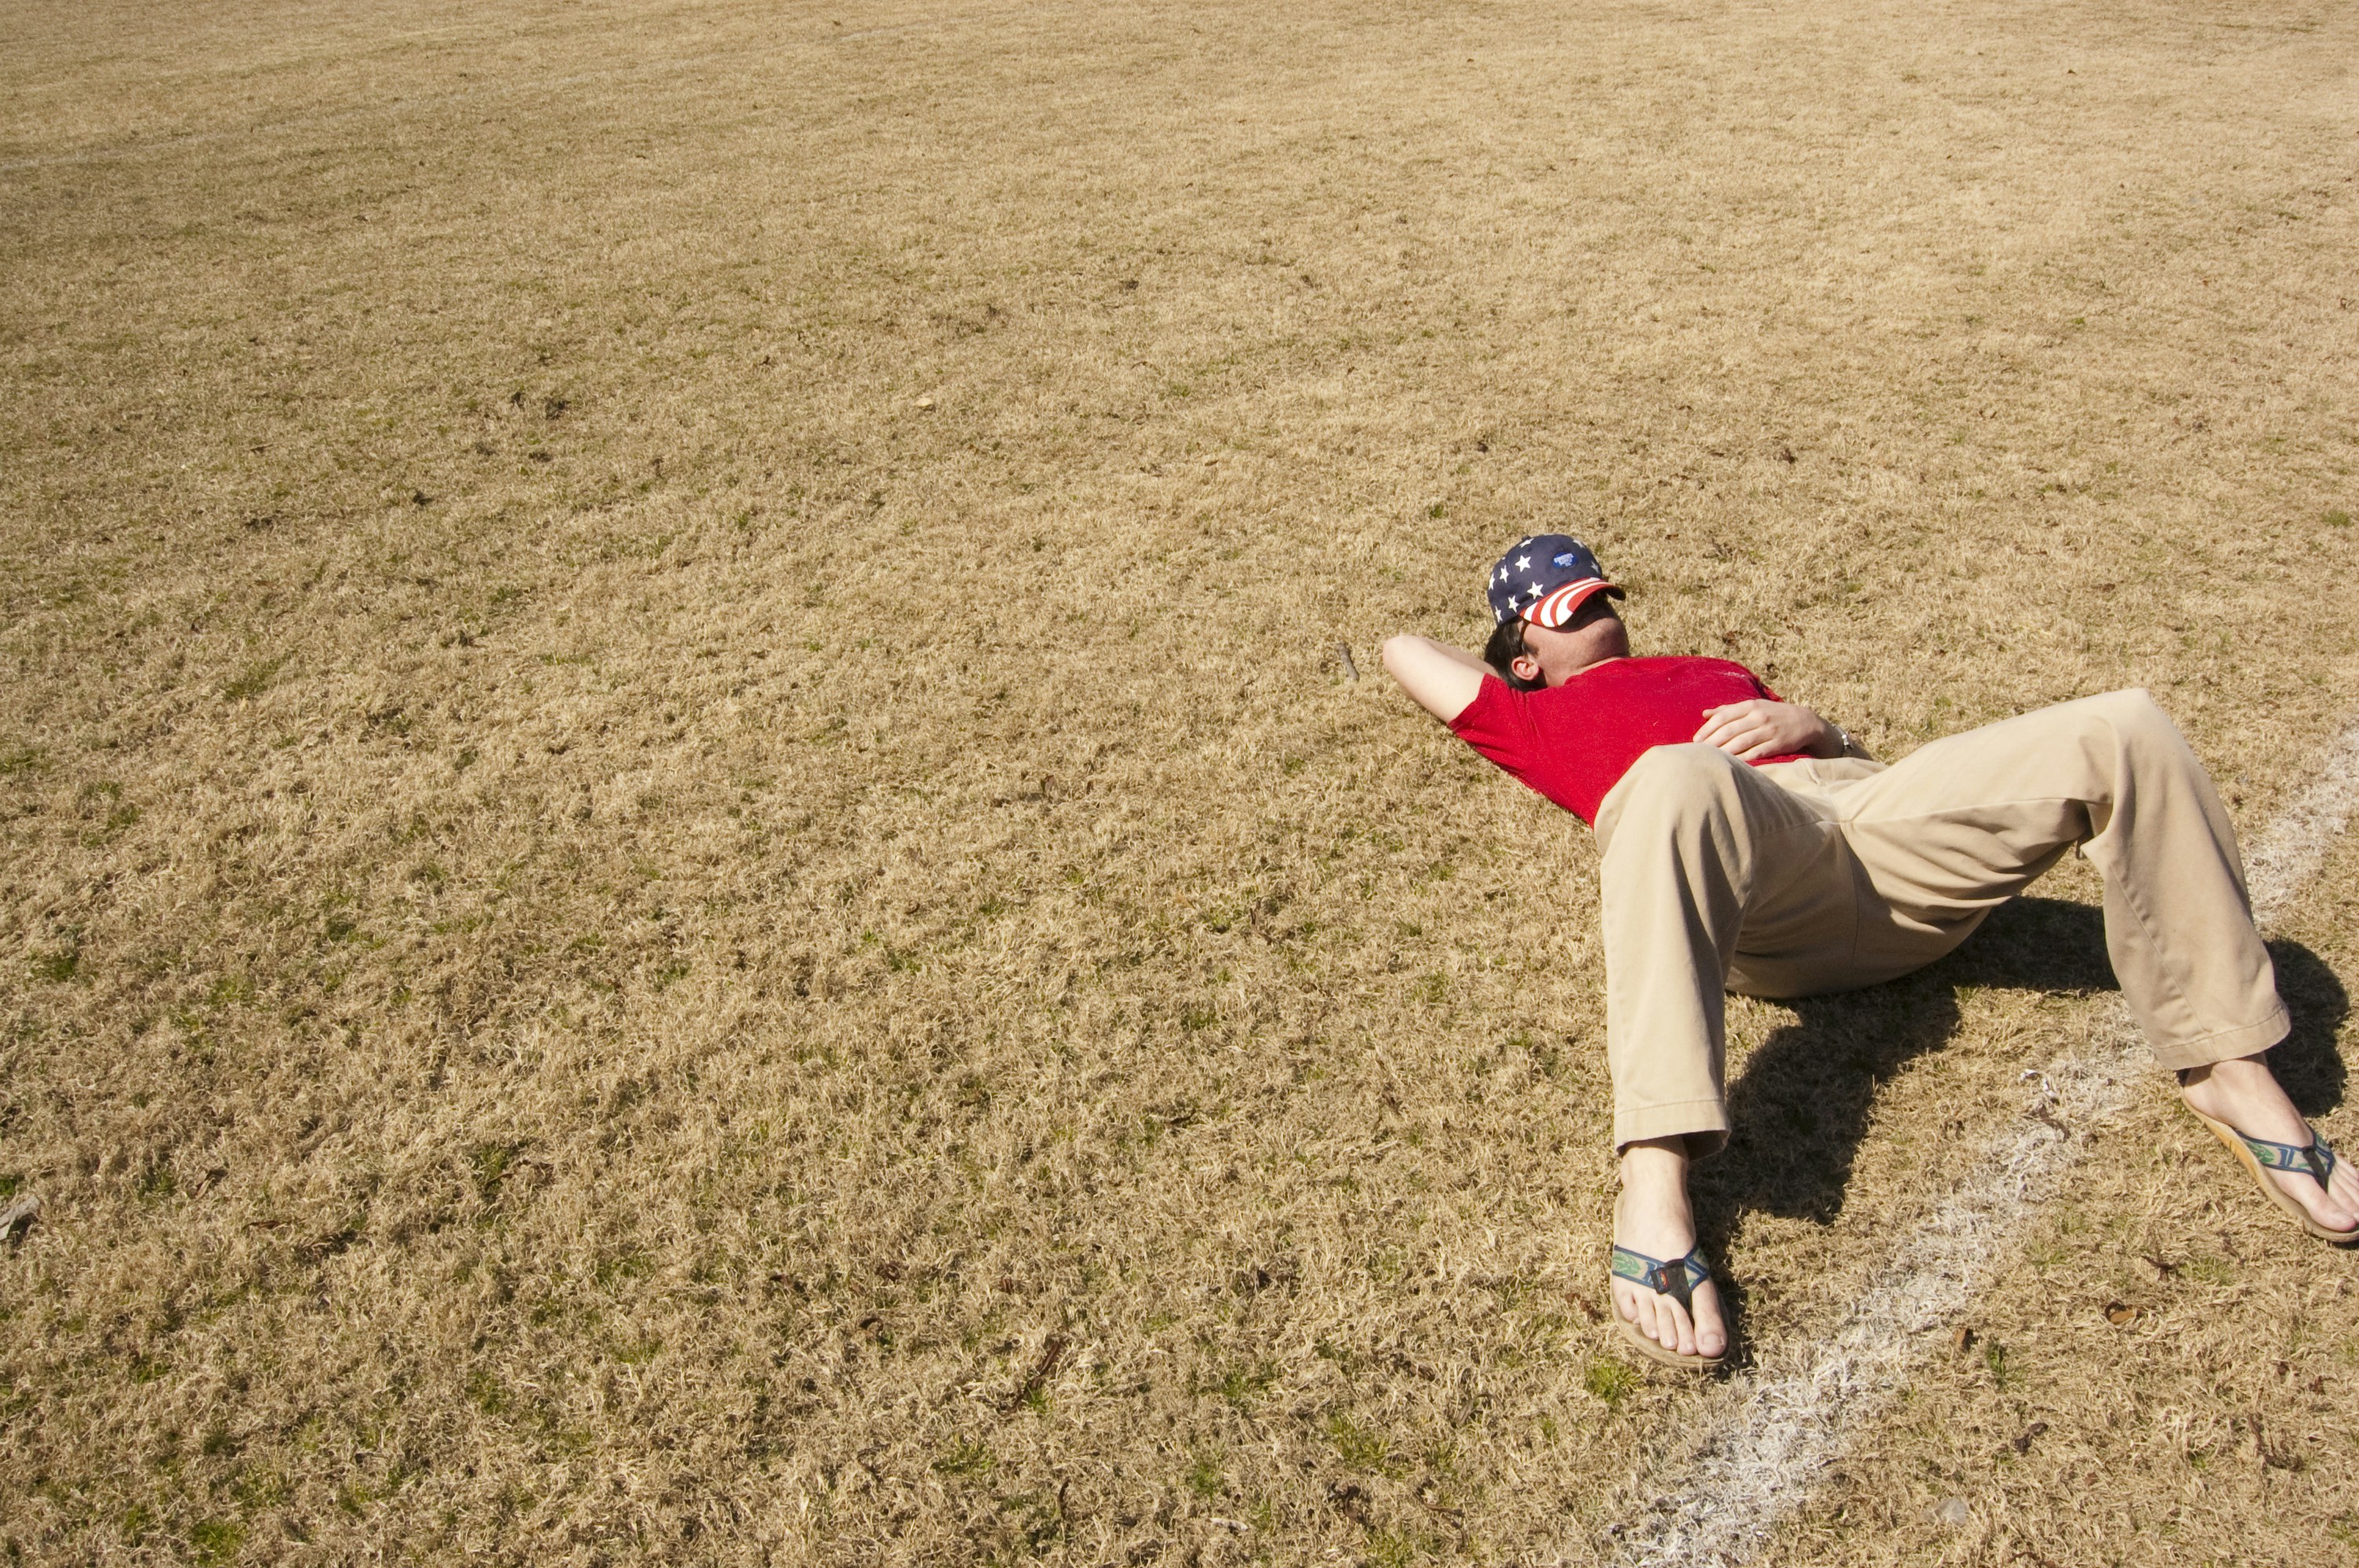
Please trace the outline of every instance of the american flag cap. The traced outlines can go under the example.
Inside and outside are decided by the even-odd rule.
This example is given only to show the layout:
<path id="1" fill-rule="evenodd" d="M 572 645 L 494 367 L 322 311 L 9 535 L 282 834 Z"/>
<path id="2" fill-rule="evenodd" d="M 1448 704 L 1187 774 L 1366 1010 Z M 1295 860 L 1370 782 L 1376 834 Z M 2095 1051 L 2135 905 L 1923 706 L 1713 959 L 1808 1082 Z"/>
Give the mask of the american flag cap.
<path id="1" fill-rule="evenodd" d="M 1620 599 L 1625 591 L 1608 579 L 1593 551 L 1571 536 L 1549 534 L 1525 537 L 1498 559 L 1490 574 L 1486 595 L 1496 623 L 1518 616 L 1532 623 L 1553 629 L 1566 624 L 1587 599 L 1602 591 Z"/>

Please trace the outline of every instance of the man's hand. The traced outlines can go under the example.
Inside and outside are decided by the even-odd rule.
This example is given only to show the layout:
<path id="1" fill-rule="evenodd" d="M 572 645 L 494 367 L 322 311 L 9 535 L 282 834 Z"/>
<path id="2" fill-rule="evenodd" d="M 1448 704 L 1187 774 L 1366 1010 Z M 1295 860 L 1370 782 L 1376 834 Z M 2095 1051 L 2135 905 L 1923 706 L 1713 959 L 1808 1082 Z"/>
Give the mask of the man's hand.
<path id="1" fill-rule="evenodd" d="M 1718 747 L 1744 760 L 1799 753 L 1831 759 L 1844 754 L 1841 733 L 1814 711 L 1803 706 L 1758 698 L 1708 709 L 1693 741 Z"/>

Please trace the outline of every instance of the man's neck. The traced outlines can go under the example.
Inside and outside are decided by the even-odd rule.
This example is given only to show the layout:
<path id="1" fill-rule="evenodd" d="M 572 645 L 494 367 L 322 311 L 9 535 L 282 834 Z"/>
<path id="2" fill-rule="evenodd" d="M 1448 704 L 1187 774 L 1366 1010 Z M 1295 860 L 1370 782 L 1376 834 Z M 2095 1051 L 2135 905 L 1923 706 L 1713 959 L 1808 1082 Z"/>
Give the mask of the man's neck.
<path id="1" fill-rule="evenodd" d="M 1633 656 L 1625 653 L 1597 660 L 1582 665 L 1571 672 L 1566 677 L 1568 681 L 1613 663 Z"/>

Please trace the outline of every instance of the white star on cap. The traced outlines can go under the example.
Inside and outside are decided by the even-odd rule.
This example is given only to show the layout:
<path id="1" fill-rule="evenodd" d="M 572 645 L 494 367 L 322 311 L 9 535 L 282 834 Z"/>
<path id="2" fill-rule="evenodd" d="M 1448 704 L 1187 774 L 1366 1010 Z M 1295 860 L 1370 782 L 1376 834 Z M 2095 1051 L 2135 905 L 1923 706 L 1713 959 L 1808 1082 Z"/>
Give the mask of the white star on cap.
<path id="1" fill-rule="evenodd" d="M 1530 559 L 1527 556 L 1517 558 L 1516 569 L 1528 569 L 1530 563 Z"/>

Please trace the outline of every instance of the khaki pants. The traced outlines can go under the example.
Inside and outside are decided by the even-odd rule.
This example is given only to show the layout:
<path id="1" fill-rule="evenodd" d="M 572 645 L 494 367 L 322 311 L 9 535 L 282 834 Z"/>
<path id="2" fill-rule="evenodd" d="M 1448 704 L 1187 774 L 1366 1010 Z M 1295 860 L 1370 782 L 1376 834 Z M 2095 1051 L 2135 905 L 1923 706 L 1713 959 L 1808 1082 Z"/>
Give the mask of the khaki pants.
<path id="1" fill-rule="evenodd" d="M 2174 1069 L 2250 1054 L 2277 1043 L 2289 1028 L 2269 958 L 2253 925 L 2231 824 L 2205 773 L 2176 729 L 2146 692 L 2132 690 L 2073 701 L 1930 743 L 1893 766 L 1849 759 L 1751 766 L 1703 744 L 1648 751 L 1604 799 L 1597 815 L 1616 1143 L 1685 1133 L 1699 1155 L 1725 1142 L 1723 990 L 1785 998 L 1868 986 L 1915 970 L 1947 953 L 2077 842 L 2104 876 L 2107 950 L 2131 1011 L 2161 1065 Z"/>

